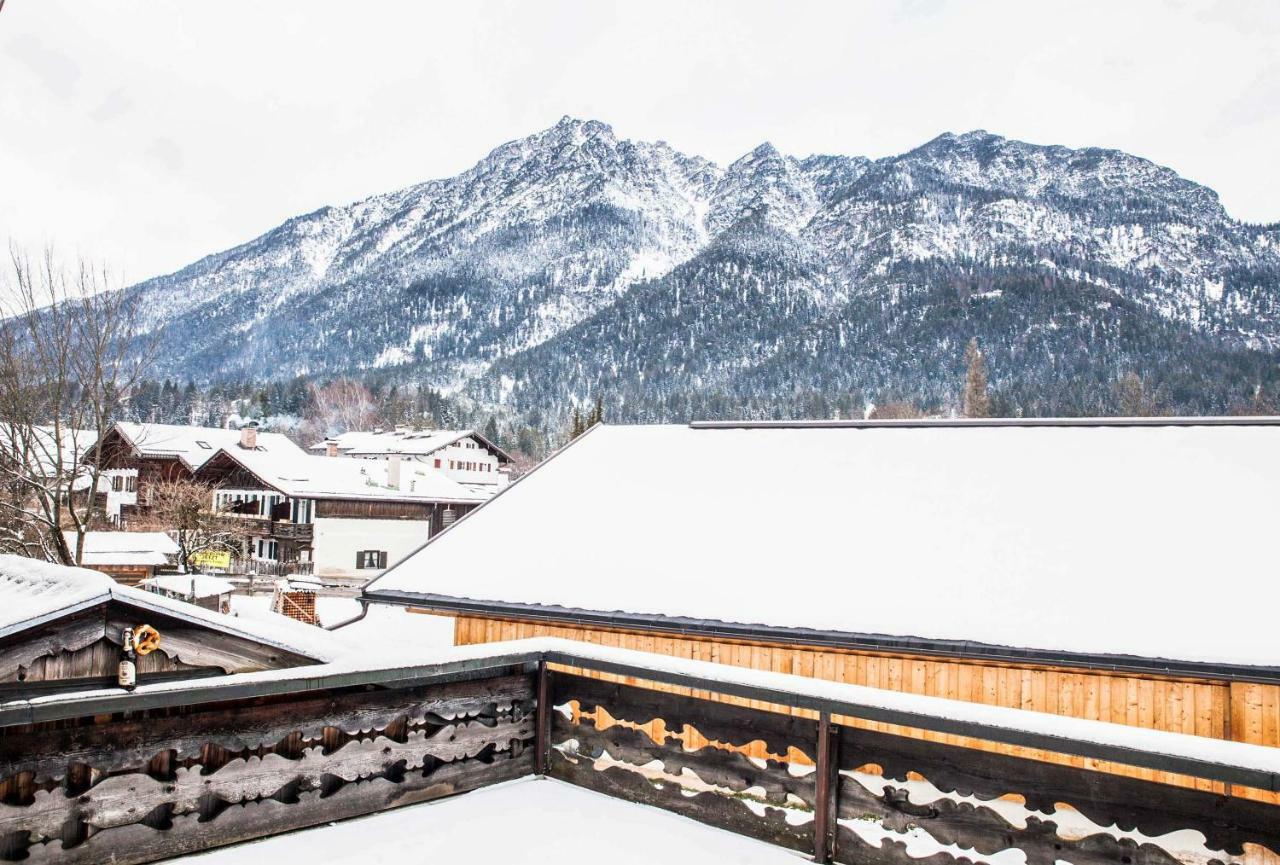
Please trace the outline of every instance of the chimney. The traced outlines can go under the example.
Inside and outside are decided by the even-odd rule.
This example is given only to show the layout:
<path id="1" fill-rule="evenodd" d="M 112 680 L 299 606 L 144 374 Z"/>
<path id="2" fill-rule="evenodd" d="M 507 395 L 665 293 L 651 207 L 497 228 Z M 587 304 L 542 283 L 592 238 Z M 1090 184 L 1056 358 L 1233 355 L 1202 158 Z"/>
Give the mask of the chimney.
<path id="1" fill-rule="evenodd" d="M 328 457 L 338 457 L 338 442 L 333 439 L 326 439 L 324 443 L 325 447 L 325 455 Z"/>
<path id="2" fill-rule="evenodd" d="M 241 448 L 251 450 L 256 448 L 258 436 L 257 424 L 252 422 L 240 428 L 240 440 L 239 444 Z"/>
<path id="3" fill-rule="evenodd" d="M 393 489 L 400 490 L 401 470 L 401 464 L 402 460 L 400 454 L 390 454 L 388 458 L 387 477 L 388 486 Z"/>

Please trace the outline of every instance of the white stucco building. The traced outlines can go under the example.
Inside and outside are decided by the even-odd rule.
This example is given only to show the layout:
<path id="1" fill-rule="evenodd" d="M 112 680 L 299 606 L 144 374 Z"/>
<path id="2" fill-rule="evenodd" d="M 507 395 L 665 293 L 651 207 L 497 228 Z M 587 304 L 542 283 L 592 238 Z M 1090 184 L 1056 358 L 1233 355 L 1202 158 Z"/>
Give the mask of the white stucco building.
<path id="1" fill-rule="evenodd" d="M 397 456 L 406 462 L 428 466 L 441 472 L 447 477 L 476 491 L 492 495 L 509 483 L 510 456 L 494 443 L 473 430 L 415 430 L 399 427 L 394 429 L 344 433 L 313 445 L 308 449 L 314 454 L 368 460 L 387 460 Z"/>
<path id="2" fill-rule="evenodd" d="M 196 472 L 197 479 L 217 485 L 213 503 L 216 511 L 245 520 L 251 535 L 251 555 L 272 573 L 271 565 L 302 565 L 295 570 L 310 571 L 319 577 L 372 578 L 425 543 L 428 539 L 489 498 L 489 494 L 461 485 L 430 465 L 406 462 L 397 454 L 383 460 L 360 460 L 298 454 L 284 455 L 232 447 L 220 450 Z"/>

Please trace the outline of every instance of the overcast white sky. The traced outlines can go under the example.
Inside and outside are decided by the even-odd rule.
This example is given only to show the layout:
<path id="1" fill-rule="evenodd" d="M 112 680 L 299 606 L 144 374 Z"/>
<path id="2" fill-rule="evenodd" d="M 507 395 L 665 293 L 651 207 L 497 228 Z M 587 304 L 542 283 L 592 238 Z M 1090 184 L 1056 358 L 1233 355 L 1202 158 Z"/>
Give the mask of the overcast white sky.
<path id="1" fill-rule="evenodd" d="M 254 237 L 289 216 L 462 171 L 500 143 L 551 125 L 564 113 L 611 122 L 619 136 L 660 140 L 725 164 L 766 139 L 794 155 L 824 152 L 881 156 L 906 150 L 942 132 L 980 128 L 1033 142 L 1116 147 L 1153 159 L 1217 190 L 1233 216 L 1256 222 L 1280 221 L 1280 0 L 993 2 L 942 0 L 803 2 L 664 2 L 410 2 L 55 0 L 7 0 L 0 14 L 0 237 L 95 258 L 136 281 Z"/>

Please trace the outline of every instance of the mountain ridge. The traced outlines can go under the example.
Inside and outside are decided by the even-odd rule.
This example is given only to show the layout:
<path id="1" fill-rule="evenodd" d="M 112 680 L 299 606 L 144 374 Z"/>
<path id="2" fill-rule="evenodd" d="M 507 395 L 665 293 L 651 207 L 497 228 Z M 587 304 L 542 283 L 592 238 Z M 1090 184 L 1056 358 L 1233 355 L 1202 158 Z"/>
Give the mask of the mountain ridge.
<path id="1" fill-rule="evenodd" d="M 625 418 L 667 419 L 663 405 L 678 389 L 728 395 L 725 408 L 765 405 L 772 391 L 784 402 L 804 388 L 856 390 L 869 402 L 894 394 L 942 399 L 958 362 L 941 364 L 939 344 L 951 351 L 972 336 L 1013 344 L 1042 331 L 1055 299 L 1074 312 L 1055 326 L 1072 330 L 1095 318 L 1108 334 L 1128 333 L 1125 349 L 1093 369 L 1088 336 L 1054 349 L 1074 355 L 1070 363 L 1029 360 L 992 345 L 994 382 L 1011 387 L 1021 379 L 1057 387 L 1055 366 L 1088 370 L 1096 388 L 1130 368 L 1160 379 L 1164 362 L 1196 366 L 1185 346 L 1240 355 L 1242 368 L 1266 368 L 1280 343 L 1280 226 L 1251 226 L 1230 218 L 1215 192 L 1149 160 L 1116 150 L 1028 144 L 980 130 L 942 134 L 904 153 L 877 159 L 830 154 L 790 157 L 766 141 L 724 167 L 659 142 L 620 140 L 606 123 L 566 117 L 547 129 L 498 146 L 465 172 L 291 218 L 261 236 L 134 287 L 149 329 L 161 332 L 161 373 L 204 380 L 357 374 L 423 384 L 510 413 L 546 411 L 626 390 Z M 1031 288 L 1045 296 L 996 316 L 961 304 L 945 327 L 933 314 L 949 286 L 999 282 L 1016 296 Z M 1211 411 L 1246 386 L 1214 375 L 1203 399 L 1186 399 L 1177 407 Z M 847 351 L 851 331 L 866 350 L 940 358 L 932 371 Z M 891 324 L 885 312 L 931 325 L 914 333 Z M 865 331 L 867 321 L 882 321 L 900 343 Z M 610 381 L 627 368 L 644 384 Z M 686 350 L 672 340 L 697 336 Z M 987 307 L 1007 302 L 989 294 Z"/>

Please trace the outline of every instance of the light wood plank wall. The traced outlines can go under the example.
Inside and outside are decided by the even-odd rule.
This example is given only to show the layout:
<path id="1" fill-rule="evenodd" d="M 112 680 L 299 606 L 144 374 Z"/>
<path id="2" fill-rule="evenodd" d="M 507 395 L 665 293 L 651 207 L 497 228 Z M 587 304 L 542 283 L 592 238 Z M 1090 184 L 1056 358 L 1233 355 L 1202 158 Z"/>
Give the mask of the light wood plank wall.
<path id="1" fill-rule="evenodd" d="M 907 692 L 1043 712 L 1280 747 L 1280 686 L 1120 675 L 1079 670 L 993 664 L 826 649 L 748 643 L 475 617 L 455 618 L 455 643 L 462 645 L 541 636 L 553 636 L 599 644 Z M 843 722 L 892 733 L 1223 793 L 1222 784 L 1117 764 L 877 723 L 836 719 Z M 804 711 L 695 690 L 627 680 L 632 684 L 776 711 L 809 714 Z M 1235 787 L 1232 794 L 1280 804 L 1280 794 Z M 615 681 L 620 677 L 587 673 Z"/>

